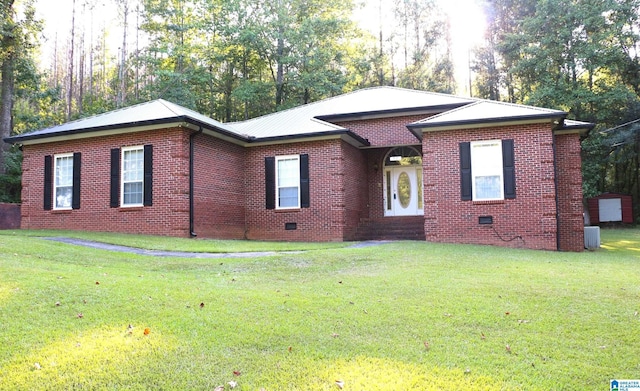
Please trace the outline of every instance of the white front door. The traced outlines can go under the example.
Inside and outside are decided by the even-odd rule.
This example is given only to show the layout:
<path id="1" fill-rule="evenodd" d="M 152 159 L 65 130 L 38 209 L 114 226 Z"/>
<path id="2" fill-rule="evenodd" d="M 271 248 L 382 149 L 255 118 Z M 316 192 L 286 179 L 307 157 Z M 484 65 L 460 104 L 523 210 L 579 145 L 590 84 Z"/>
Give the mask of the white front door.
<path id="1" fill-rule="evenodd" d="M 386 167 L 385 172 L 385 216 L 394 216 L 423 215 L 422 184 L 422 168 L 415 166 L 398 166 L 396 167 Z"/>

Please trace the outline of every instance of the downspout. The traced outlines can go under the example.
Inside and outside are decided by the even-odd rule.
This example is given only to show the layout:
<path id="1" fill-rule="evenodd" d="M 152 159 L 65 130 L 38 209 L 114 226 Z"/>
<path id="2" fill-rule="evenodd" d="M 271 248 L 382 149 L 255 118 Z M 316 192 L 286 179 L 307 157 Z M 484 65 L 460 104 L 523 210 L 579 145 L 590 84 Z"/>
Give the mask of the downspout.
<path id="1" fill-rule="evenodd" d="M 189 158 L 189 227 L 190 237 L 194 238 L 197 237 L 194 226 L 194 148 L 195 150 L 194 141 L 194 137 L 202 133 L 204 129 L 200 126 L 197 132 L 191 133 L 189 140 L 190 153 Z"/>
<path id="2" fill-rule="evenodd" d="M 559 201 L 559 195 L 558 188 L 559 190 L 558 175 L 557 158 L 556 135 L 552 132 L 552 142 L 553 156 L 554 176 L 555 198 L 555 206 L 556 210 L 555 214 L 556 218 L 556 247 L 557 251 L 561 251 L 560 241 L 561 237 L 560 230 L 560 224 Z"/>

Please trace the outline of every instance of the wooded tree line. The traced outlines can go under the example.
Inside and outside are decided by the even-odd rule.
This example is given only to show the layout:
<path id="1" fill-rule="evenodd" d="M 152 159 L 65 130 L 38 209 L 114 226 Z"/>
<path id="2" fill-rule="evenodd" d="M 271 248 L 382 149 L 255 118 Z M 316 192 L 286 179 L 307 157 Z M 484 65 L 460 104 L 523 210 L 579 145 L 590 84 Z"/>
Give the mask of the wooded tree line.
<path id="1" fill-rule="evenodd" d="M 2 100 L 12 107 L 0 134 L 3 137 L 158 98 L 164 98 L 225 122 L 242 120 L 373 85 L 396 85 L 445 92 L 454 92 L 453 69 L 444 14 L 438 10 L 433 0 L 394 0 L 392 15 L 380 15 L 380 31 L 376 36 L 359 28 L 351 17 L 357 6 L 350 0 L 74 0 L 67 38 L 47 37 L 55 43 L 52 58 L 40 67 L 36 67 L 42 24 L 34 16 L 35 0 L 1 0 L 3 34 L 13 28 L 17 38 L 0 46 L 2 64 L 14 66 L 15 72 L 2 72 L 3 86 L 12 84 L 13 92 Z M 19 152 L 7 154 L 6 164 L 0 166 L 4 190 L 0 190 L 0 199 L 19 201 Z M 94 23 L 105 4 L 118 10 L 119 31 L 108 31 L 102 23 Z M 121 37 L 117 50 L 109 45 L 109 34 Z M 382 28 L 383 18 L 386 26 L 389 18 L 394 18 L 394 29 Z"/>
<path id="2" fill-rule="evenodd" d="M 354 0 L 74 0 L 71 24 L 65 37 L 57 37 L 52 59 L 37 67 L 42 25 L 34 16 L 34 0 L 0 0 L 1 31 L 0 52 L 2 84 L 1 136 L 19 133 L 157 98 L 167 99 L 222 121 L 242 120 L 369 86 L 388 85 L 450 93 L 456 90 L 447 17 L 433 0 L 393 0 L 393 13 L 376 13 L 380 29 L 375 35 L 361 29 L 350 18 L 358 9 Z M 475 50 L 470 65 L 474 74 L 473 96 L 567 110 L 571 117 L 599 124 L 584 141 L 584 186 L 587 197 L 605 191 L 630 193 L 640 202 L 638 175 L 640 142 L 635 123 L 604 133 L 598 132 L 640 118 L 640 66 L 638 54 L 640 0 L 484 0 L 488 24 L 485 44 Z M 0 165 L 0 200 L 19 200 L 20 151 L 8 152 L 5 165 Z M 118 10 L 119 29 L 111 31 L 97 21 L 103 3 Z M 119 37 L 119 48 L 109 46 L 109 35 Z"/>
<path id="3" fill-rule="evenodd" d="M 479 97 L 560 109 L 569 112 L 569 118 L 597 123 L 596 127 L 583 141 L 583 186 L 585 198 L 605 192 L 632 194 L 636 205 L 640 205 L 639 167 L 640 151 L 640 125 L 634 121 L 640 118 L 640 13 L 640 0 L 491 0 L 484 5 L 489 19 L 485 45 L 477 50 L 473 68 L 477 75 L 475 82 L 475 92 Z"/>

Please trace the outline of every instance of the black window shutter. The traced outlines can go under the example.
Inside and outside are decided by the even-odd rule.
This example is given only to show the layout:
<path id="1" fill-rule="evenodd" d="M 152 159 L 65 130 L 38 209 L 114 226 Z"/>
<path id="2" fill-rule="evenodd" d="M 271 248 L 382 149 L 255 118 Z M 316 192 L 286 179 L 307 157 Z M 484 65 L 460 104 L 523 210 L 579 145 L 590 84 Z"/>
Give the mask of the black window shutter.
<path id="1" fill-rule="evenodd" d="M 72 192 L 72 209 L 80 209 L 80 185 L 81 163 L 81 153 L 77 152 L 73 154 L 73 172 L 72 185 L 73 183 Z"/>
<path id="2" fill-rule="evenodd" d="M 463 142 L 459 144 L 460 152 L 461 196 L 461 200 L 472 200 L 472 182 L 471 163 L 470 142 Z"/>
<path id="3" fill-rule="evenodd" d="M 153 145 L 144 145 L 144 182 L 143 205 L 146 206 L 152 206 L 152 202 L 153 196 L 152 197 L 153 181 Z"/>
<path id="4" fill-rule="evenodd" d="M 110 207 L 119 207 L 120 189 L 120 148 L 111 149 L 110 178 Z"/>
<path id="5" fill-rule="evenodd" d="M 515 171 L 514 148 L 514 139 L 502 140 L 503 169 L 504 185 L 504 197 L 507 199 L 516 199 L 515 178 Z"/>
<path id="6" fill-rule="evenodd" d="M 310 206 L 309 176 L 309 158 L 308 154 L 301 154 L 300 157 L 300 193 L 301 197 L 300 204 L 302 208 L 309 208 Z"/>
<path id="7" fill-rule="evenodd" d="M 275 157 L 265 157 L 265 189 L 266 209 L 275 209 L 275 194 L 276 190 L 275 177 Z"/>
<path id="8" fill-rule="evenodd" d="M 52 184 L 53 176 L 53 159 L 51 155 L 44 156 L 44 193 L 43 204 L 44 210 L 52 210 L 53 188 L 53 182 Z"/>

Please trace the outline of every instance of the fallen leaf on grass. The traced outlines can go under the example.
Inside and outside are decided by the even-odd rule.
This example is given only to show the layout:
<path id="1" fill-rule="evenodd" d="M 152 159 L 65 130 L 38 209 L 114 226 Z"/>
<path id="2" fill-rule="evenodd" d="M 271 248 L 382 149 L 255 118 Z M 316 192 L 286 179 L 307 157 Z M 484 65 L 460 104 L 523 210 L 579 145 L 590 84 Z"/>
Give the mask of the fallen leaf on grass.
<path id="1" fill-rule="evenodd" d="M 126 331 L 127 331 L 128 334 L 132 334 L 134 327 L 130 324 L 129 324 Z"/>
<path id="2" fill-rule="evenodd" d="M 218 386 L 214 388 L 214 391 L 224 391 L 225 387 L 222 385 L 220 386 Z"/>
<path id="3" fill-rule="evenodd" d="M 150 328 L 145 328 L 143 332 L 144 335 L 149 335 L 150 333 Z"/>
<path id="4" fill-rule="evenodd" d="M 56 302 L 55 305 L 56 307 L 61 306 L 61 303 L 60 302 Z"/>
<path id="5" fill-rule="evenodd" d="M 82 313 L 78 313 L 77 316 L 77 318 L 83 318 L 83 314 Z"/>
<path id="6" fill-rule="evenodd" d="M 511 353 L 511 351 L 512 353 L 511 348 L 509 344 L 508 343 L 505 347 L 505 348 L 508 353 Z"/>
<path id="7" fill-rule="evenodd" d="M 510 315 L 510 312 L 505 312 L 505 315 Z"/>
<path id="8" fill-rule="evenodd" d="M 97 280 L 95 284 L 97 285 L 100 285 L 100 282 L 98 281 Z"/>
<path id="9" fill-rule="evenodd" d="M 344 382 L 341 380 L 336 380 L 335 382 L 336 386 L 337 386 L 341 389 L 345 388 L 344 387 Z"/>
<path id="10" fill-rule="evenodd" d="M 236 376 L 240 376 L 241 374 L 241 372 L 239 371 L 233 371 L 233 374 Z"/>
<path id="11" fill-rule="evenodd" d="M 34 362 L 34 369 L 39 370 L 41 369 L 41 365 L 40 364 L 36 362 L 35 364 Z"/>
<path id="12" fill-rule="evenodd" d="M 229 383 L 228 381 L 228 385 L 230 386 L 230 388 L 234 389 L 233 388 L 237 387 L 238 383 L 234 381 L 230 381 Z"/>
<path id="13" fill-rule="evenodd" d="M 291 353 L 292 352 L 292 348 L 290 345 L 288 348 L 288 352 Z"/>
<path id="14" fill-rule="evenodd" d="M 519 318 L 518 323 L 522 324 L 526 324 L 530 322 L 529 320 L 524 319 L 520 319 Z"/>
<path id="15" fill-rule="evenodd" d="M 430 345 L 428 341 L 424 341 L 424 345 L 427 351 L 428 350 L 430 349 Z"/>
<path id="16" fill-rule="evenodd" d="M 335 338 L 339 337 L 339 334 L 335 333 L 334 334 L 333 332 L 332 337 Z"/>
<path id="17" fill-rule="evenodd" d="M 205 305 L 204 302 L 201 302 L 200 304 L 200 308 L 204 308 Z"/>
<path id="18" fill-rule="evenodd" d="M 485 333 L 481 333 L 481 339 L 483 340 L 487 339 L 486 338 L 484 334 Z"/>

